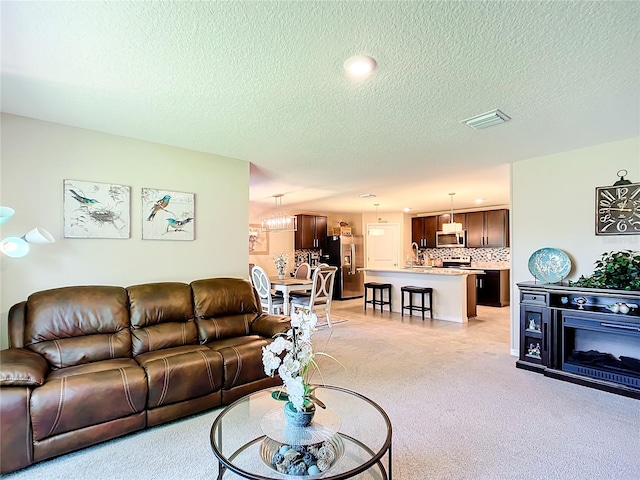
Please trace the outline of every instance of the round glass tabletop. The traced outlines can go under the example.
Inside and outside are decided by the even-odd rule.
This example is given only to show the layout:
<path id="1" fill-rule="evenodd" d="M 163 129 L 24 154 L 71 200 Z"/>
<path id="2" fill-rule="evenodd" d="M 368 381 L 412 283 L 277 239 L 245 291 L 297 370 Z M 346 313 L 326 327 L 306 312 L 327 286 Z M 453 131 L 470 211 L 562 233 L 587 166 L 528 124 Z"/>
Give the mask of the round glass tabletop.
<path id="1" fill-rule="evenodd" d="M 308 478 L 337 479 L 353 478 L 386 480 L 391 478 L 391 447 L 392 429 L 390 421 L 383 409 L 367 397 L 340 387 L 328 386 L 318 386 L 314 394 L 328 406 L 326 410 L 318 408 L 312 424 L 308 427 L 293 429 L 287 428 L 283 412 L 284 401 L 274 400 L 271 394 L 277 387 L 267 389 L 245 396 L 224 409 L 213 423 L 210 436 L 212 449 L 219 462 L 218 479 L 245 478 L 258 480 L 275 479 L 289 480 L 306 478 L 277 472 L 263 460 L 265 444 L 276 442 L 291 445 L 309 445 L 325 441 L 333 442 L 341 450 L 339 459 L 326 471 Z M 387 453 L 387 462 L 380 461 Z"/>

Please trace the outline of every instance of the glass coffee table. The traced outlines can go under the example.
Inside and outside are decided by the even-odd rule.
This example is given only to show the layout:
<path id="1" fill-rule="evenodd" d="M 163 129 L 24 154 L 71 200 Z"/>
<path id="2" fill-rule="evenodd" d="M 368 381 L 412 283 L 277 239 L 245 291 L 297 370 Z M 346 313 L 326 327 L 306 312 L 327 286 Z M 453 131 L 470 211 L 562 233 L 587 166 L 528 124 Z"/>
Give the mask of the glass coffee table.
<path id="1" fill-rule="evenodd" d="M 383 409 L 371 400 L 360 394 L 336 386 L 318 386 L 314 394 L 328 406 L 326 410 L 318 407 L 312 424 L 304 429 L 287 428 L 283 412 L 284 402 L 273 398 L 271 393 L 279 391 L 278 386 L 262 390 L 239 399 L 224 409 L 213 423 L 210 436 L 212 449 L 219 463 L 218 479 L 244 478 L 256 480 L 327 479 L 337 480 L 350 478 L 392 480 L 392 427 L 388 416 Z M 297 476 L 278 472 L 270 461 L 272 454 L 278 451 L 280 444 L 305 445 L 324 441 L 331 443 L 335 447 L 336 457 L 328 469 L 315 475 Z M 292 430 L 298 440 L 291 440 Z M 382 459 L 386 454 L 388 459 L 384 464 Z"/>

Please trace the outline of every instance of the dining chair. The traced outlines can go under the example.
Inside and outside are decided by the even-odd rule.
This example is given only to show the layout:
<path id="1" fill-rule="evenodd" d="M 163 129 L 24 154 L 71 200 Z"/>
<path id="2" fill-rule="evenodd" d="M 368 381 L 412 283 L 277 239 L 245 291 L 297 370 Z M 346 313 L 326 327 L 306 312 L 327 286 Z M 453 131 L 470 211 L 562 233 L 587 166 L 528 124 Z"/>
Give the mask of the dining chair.
<path id="1" fill-rule="evenodd" d="M 273 295 L 271 289 L 271 282 L 265 270 L 257 265 L 253 267 L 251 274 L 253 282 L 252 283 L 260 298 L 262 310 L 270 314 L 282 314 L 284 309 L 284 299 L 280 296 Z"/>
<path id="2" fill-rule="evenodd" d="M 330 313 L 330 309 L 333 292 L 334 281 L 337 267 L 328 266 L 320 266 L 315 269 L 312 276 L 313 282 L 310 294 L 300 294 L 292 293 L 291 306 L 290 312 L 296 308 L 306 308 L 313 312 L 313 308 L 324 306 L 325 313 L 328 326 L 331 327 Z"/>
<path id="3" fill-rule="evenodd" d="M 295 269 L 293 277 L 298 278 L 309 279 L 311 276 L 311 268 L 309 263 L 305 262 L 299 265 L 299 266 Z"/>

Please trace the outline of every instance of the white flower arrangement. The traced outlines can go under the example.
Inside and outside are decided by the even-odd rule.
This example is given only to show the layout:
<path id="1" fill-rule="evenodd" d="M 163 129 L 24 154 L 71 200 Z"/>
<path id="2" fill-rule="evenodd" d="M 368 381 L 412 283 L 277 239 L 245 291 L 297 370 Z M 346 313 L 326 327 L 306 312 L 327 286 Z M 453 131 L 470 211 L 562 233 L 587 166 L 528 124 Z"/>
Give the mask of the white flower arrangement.
<path id="1" fill-rule="evenodd" d="M 284 275 L 285 273 L 288 262 L 288 255 L 282 252 L 280 252 L 277 256 L 273 257 L 274 263 L 279 275 Z"/>
<path id="2" fill-rule="evenodd" d="M 318 355 L 334 358 L 323 352 L 313 352 L 311 340 L 312 334 L 316 330 L 317 316 L 308 309 L 299 309 L 291 314 L 291 327 L 287 332 L 277 335 L 272 343 L 262 348 L 263 354 L 262 358 L 265 373 L 271 377 L 277 372 L 280 376 L 286 389 L 286 395 L 281 395 L 290 401 L 297 410 L 301 412 L 315 404 L 322 408 L 326 407 L 313 393 L 314 389 L 309 382 L 314 370 L 319 370 L 314 357 Z M 282 352 L 286 353 L 282 359 Z"/>

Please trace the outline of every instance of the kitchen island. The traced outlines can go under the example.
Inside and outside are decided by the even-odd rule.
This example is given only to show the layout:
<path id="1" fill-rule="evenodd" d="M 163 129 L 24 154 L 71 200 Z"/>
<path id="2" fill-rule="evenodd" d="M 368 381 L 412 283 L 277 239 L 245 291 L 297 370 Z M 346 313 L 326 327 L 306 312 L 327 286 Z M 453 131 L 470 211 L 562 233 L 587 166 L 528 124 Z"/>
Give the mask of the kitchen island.
<path id="1" fill-rule="evenodd" d="M 469 318 L 475 316 L 476 304 L 476 275 L 483 274 L 484 270 L 418 267 L 412 268 L 365 268 L 365 282 L 373 282 L 388 283 L 392 285 L 392 312 L 401 313 L 402 300 L 401 295 L 401 287 L 409 285 L 423 287 L 431 287 L 433 291 L 433 300 L 432 313 L 434 319 L 463 323 L 467 322 Z"/>

